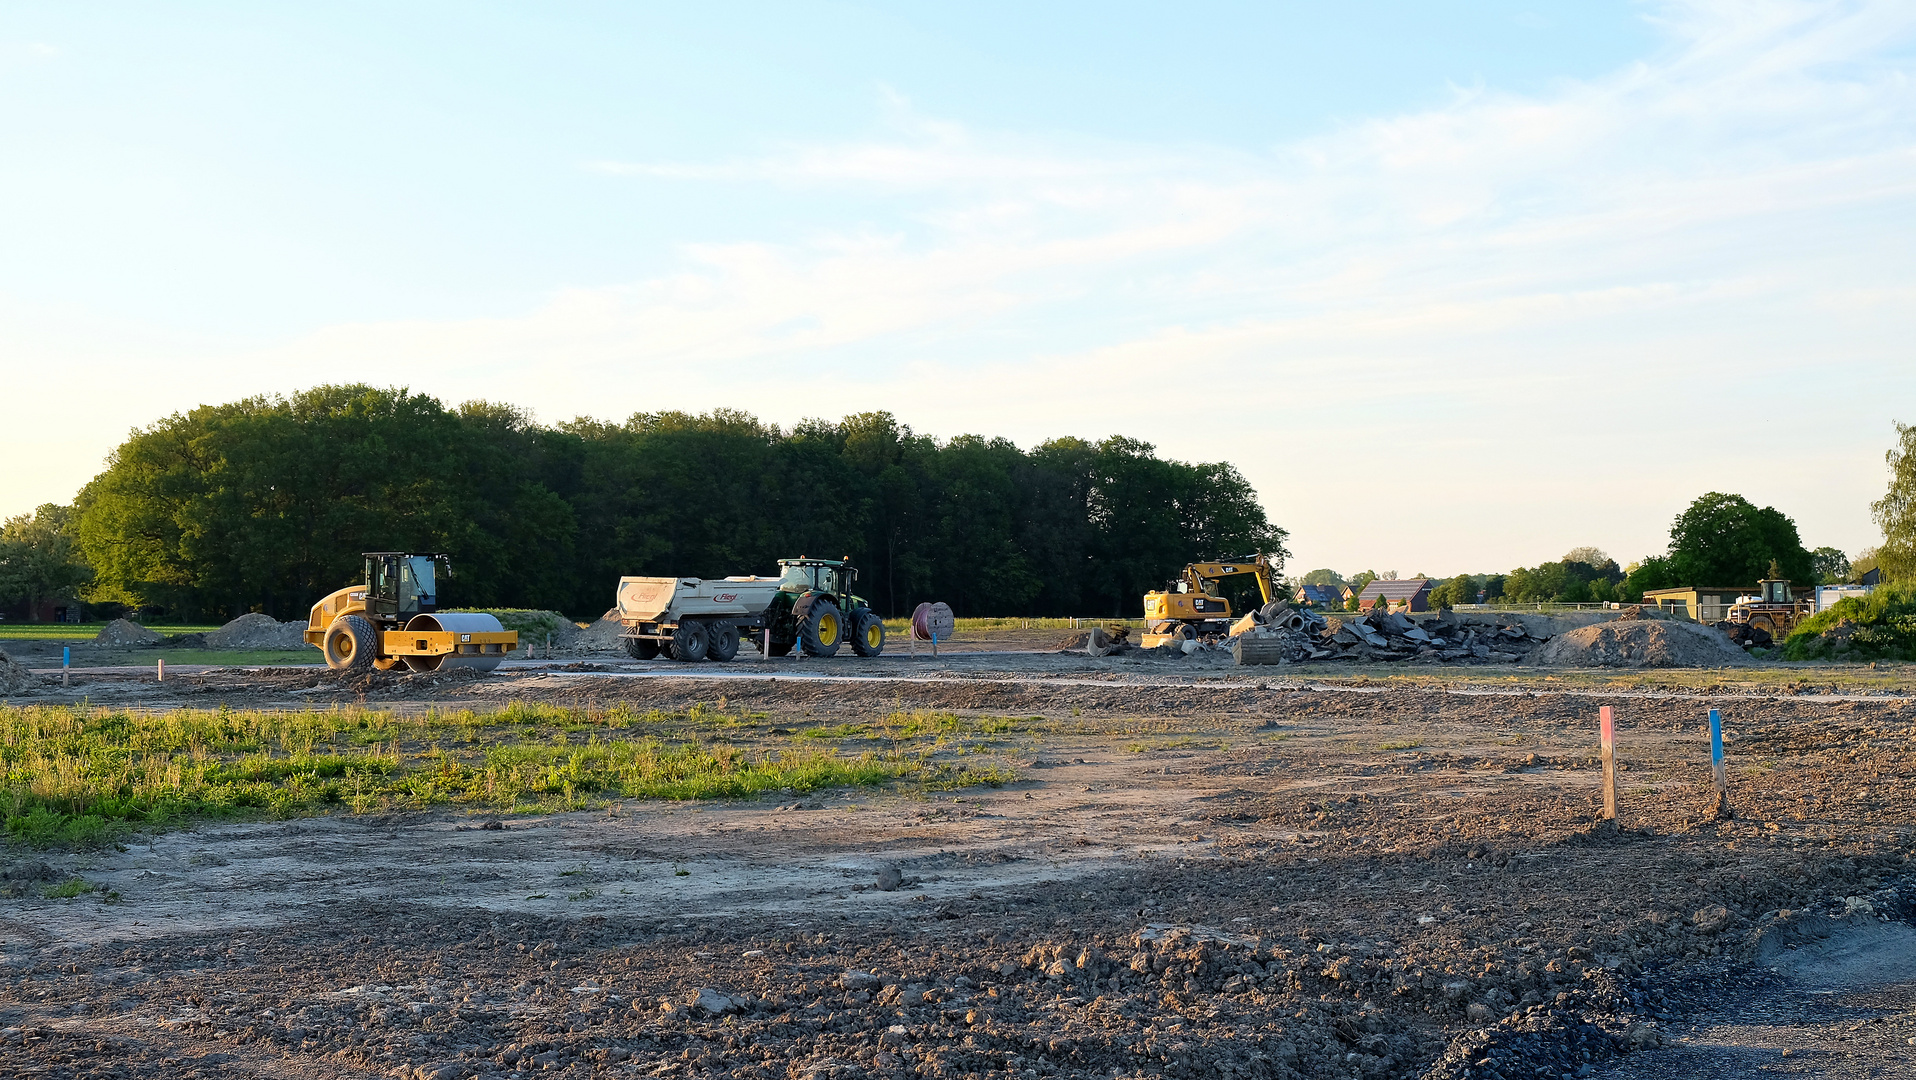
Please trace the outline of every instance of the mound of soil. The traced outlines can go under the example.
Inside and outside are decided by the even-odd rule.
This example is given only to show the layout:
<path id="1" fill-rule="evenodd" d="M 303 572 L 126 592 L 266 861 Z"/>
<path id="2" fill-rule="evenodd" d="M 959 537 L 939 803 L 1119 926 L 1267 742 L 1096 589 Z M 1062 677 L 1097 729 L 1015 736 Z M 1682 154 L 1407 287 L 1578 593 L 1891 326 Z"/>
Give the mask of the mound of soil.
<path id="1" fill-rule="evenodd" d="M 618 616 L 618 612 L 615 608 L 609 610 L 598 620 L 562 640 L 555 639 L 555 644 L 566 651 L 578 653 L 623 653 L 624 646 L 620 636 L 622 629 Z"/>
<path id="2" fill-rule="evenodd" d="M 302 635 L 307 625 L 305 621 L 290 621 L 282 623 L 263 613 L 249 613 L 227 623 L 218 629 L 205 635 L 206 648 L 228 650 L 247 650 L 302 649 L 308 647 Z"/>
<path id="3" fill-rule="evenodd" d="M 1535 663 L 1582 667 L 1714 667 L 1749 664 L 1743 650 L 1720 631 L 1692 623 L 1651 619 L 1600 623 L 1566 632 L 1541 647 L 1534 655 Z"/>
<path id="4" fill-rule="evenodd" d="M 37 681 L 36 677 L 23 665 L 14 660 L 4 650 L 0 650 L 0 692 L 15 693 L 24 691 L 32 687 Z"/>
<path id="5" fill-rule="evenodd" d="M 144 646 L 159 644 L 164 640 L 162 636 L 134 622 L 124 619 L 116 619 L 105 626 L 96 636 L 96 644 L 114 647 Z"/>

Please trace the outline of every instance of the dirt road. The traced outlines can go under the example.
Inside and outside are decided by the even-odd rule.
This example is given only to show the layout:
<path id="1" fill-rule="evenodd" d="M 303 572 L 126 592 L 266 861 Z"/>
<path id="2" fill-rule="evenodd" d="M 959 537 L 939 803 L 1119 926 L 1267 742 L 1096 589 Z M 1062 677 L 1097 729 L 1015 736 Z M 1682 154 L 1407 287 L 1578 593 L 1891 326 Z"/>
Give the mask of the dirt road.
<path id="1" fill-rule="evenodd" d="M 1348 1077 L 1768 1075 L 1900 1074 L 1910 973 L 1891 964 L 1821 995 L 1857 934 L 1904 932 L 1916 705 L 1885 687 L 1679 687 L 1594 676 L 1572 689 L 1484 668 L 1442 686 L 1382 687 L 1347 677 L 1067 662 L 1034 674 L 981 657 L 931 668 L 869 662 L 756 677 L 658 677 L 633 668 L 518 671 L 488 678 L 340 680 L 314 671 L 220 672 L 153 683 L 103 674 L 46 697 L 157 707 L 362 702 L 404 709 L 625 701 L 664 708 L 720 699 L 801 725 L 920 708 L 1027 719 L 999 748 L 1019 777 L 1005 786 L 935 794 L 888 791 L 703 804 L 623 802 L 584 812 L 497 821 L 459 813 L 335 817 L 203 827 L 90 853 L 8 853 L 13 881 L 83 879 L 110 892 L 1 899 L 0 1057 L 40 1076 L 1189 1076 Z M 1599 824 L 1594 710 L 1602 694 L 1619 707 L 1622 828 Z M 1727 716 L 1736 817 L 1714 820 L 1702 699 Z M 1772 1028 L 1805 1045 L 1858 1024 L 1876 1057 L 1761 1049 Z M 1900 937 L 1865 947 L 1895 955 Z"/>

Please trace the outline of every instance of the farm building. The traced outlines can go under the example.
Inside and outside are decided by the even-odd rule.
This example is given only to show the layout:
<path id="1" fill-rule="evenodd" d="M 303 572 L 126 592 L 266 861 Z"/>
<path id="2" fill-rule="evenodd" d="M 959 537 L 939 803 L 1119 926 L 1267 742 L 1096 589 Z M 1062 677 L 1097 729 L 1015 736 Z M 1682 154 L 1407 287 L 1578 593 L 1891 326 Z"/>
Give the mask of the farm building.
<path id="1" fill-rule="evenodd" d="M 1358 610 L 1366 610 L 1381 598 L 1391 610 L 1429 611 L 1429 596 L 1432 586 L 1432 579 L 1424 578 L 1395 580 L 1376 579 L 1366 584 L 1356 598 Z"/>
<path id="2" fill-rule="evenodd" d="M 1344 598 L 1339 587 L 1330 585 L 1311 585 L 1307 584 L 1299 587 L 1294 596 L 1297 603 L 1323 607 L 1337 607 L 1342 605 Z"/>

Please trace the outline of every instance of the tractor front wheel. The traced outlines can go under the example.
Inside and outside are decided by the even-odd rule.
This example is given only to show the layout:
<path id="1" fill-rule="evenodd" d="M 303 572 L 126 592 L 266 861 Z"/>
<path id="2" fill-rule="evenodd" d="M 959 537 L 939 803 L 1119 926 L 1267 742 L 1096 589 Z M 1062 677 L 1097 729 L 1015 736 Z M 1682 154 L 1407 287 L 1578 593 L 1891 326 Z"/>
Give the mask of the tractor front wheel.
<path id="1" fill-rule="evenodd" d="M 706 658 L 709 645 L 709 638 L 706 626 L 701 621 L 689 620 L 679 624 L 672 632 L 672 649 L 673 659 L 683 662 L 699 662 Z"/>
<path id="2" fill-rule="evenodd" d="M 377 652 L 377 634 L 370 620 L 358 615 L 346 615 L 334 620 L 324 638 L 323 651 L 328 667 L 334 670 L 365 671 L 373 665 Z"/>
<path id="3" fill-rule="evenodd" d="M 658 641 L 628 637 L 623 639 L 624 647 L 630 657 L 637 660 L 648 661 L 657 657 L 660 651 L 660 645 Z"/>
<path id="4" fill-rule="evenodd" d="M 881 654 L 885 643 L 885 627 L 882 619 L 869 609 L 860 608 L 856 611 L 852 643 L 855 653 L 862 657 L 874 657 Z"/>
<path id="5" fill-rule="evenodd" d="M 800 626 L 799 639 L 805 654 L 813 656 L 830 657 L 836 655 L 845 636 L 844 616 L 836 604 L 821 597 L 812 604 Z"/>

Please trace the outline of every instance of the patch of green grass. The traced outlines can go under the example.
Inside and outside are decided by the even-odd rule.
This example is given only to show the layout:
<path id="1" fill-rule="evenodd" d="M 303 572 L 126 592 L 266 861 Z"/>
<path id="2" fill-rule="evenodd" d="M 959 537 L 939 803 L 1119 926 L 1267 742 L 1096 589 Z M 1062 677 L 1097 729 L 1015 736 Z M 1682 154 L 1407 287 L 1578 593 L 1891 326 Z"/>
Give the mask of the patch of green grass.
<path id="1" fill-rule="evenodd" d="M 1384 751 L 1396 751 L 1417 749 L 1425 744 L 1420 740 L 1385 741 L 1378 745 L 1378 749 Z"/>
<path id="2" fill-rule="evenodd" d="M 873 732 L 869 725 L 849 724 L 823 725 L 797 731 L 794 737 L 801 739 L 838 741 L 855 738 L 869 738 Z"/>
<path id="3" fill-rule="evenodd" d="M 93 887 L 83 879 L 75 877 L 57 886 L 49 886 L 43 890 L 43 896 L 52 899 L 66 899 L 76 897 L 88 892 L 92 891 Z"/>
<path id="4" fill-rule="evenodd" d="M 279 712 L 231 709 L 142 712 L 82 706 L 0 706 L 0 835 L 29 845 L 100 845 L 127 830 L 224 817 L 283 817 L 340 810 L 355 812 L 445 806 L 525 812 L 578 809 L 621 798 L 704 799 L 746 797 L 773 790 L 806 793 L 833 787 L 874 787 L 894 782 L 939 789 L 1006 782 L 1009 772 L 989 763 L 957 765 L 932 759 L 930 746 L 895 743 L 888 751 L 849 754 L 795 739 L 782 745 L 738 746 L 727 740 L 754 715 L 697 707 L 680 712 L 572 708 L 518 702 L 494 713 L 436 710 L 406 716 L 361 707 Z"/>
<path id="5" fill-rule="evenodd" d="M 0 640 L 93 640 L 107 624 L 104 623 L 0 623 Z M 187 625 L 173 626 L 156 625 L 148 627 L 156 634 L 167 635 L 214 631 L 219 627 L 208 625 Z"/>

